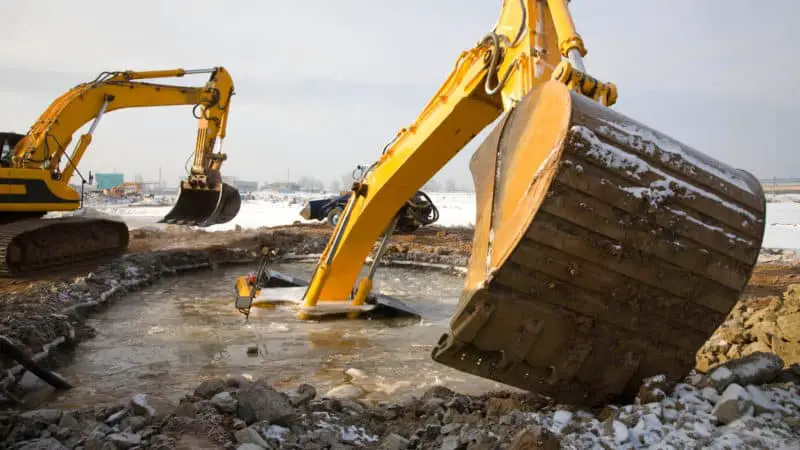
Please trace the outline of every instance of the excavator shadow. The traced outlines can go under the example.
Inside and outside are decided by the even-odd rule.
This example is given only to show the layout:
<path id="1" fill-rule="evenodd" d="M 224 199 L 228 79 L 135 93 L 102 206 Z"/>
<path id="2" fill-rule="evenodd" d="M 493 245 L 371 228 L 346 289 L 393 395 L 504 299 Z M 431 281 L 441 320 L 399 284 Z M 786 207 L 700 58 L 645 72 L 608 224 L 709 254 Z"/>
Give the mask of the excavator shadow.
<path id="1" fill-rule="evenodd" d="M 258 294 L 256 298 L 251 295 L 253 286 L 248 282 L 247 277 L 242 276 L 237 279 L 235 305 L 240 311 L 247 310 L 251 307 L 264 308 L 273 308 L 277 306 L 292 306 L 300 310 L 303 305 L 303 298 L 308 285 L 307 281 L 272 270 L 267 269 L 256 283 Z M 304 310 L 307 317 L 312 320 L 339 320 L 347 317 L 349 313 L 358 311 L 358 318 L 362 319 L 421 318 L 420 313 L 412 307 L 397 298 L 378 293 L 371 293 L 362 306 L 355 306 L 349 301 L 319 301 L 316 307 Z"/>
<path id="2" fill-rule="evenodd" d="M 172 209 L 159 223 L 205 227 L 228 222 L 238 215 L 241 205 L 241 197 L 237 189 L 226 183 L 222 183 L 221 188 L 217 189 L 200 189 L 188 188 L 183 184 L 178 198 Z"/>

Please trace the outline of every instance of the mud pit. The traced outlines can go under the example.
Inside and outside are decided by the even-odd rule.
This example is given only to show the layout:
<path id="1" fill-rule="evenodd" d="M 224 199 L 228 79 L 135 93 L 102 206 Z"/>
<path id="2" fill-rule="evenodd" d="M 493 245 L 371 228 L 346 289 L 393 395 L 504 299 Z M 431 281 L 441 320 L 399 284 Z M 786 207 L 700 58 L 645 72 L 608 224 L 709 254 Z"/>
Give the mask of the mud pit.
<path id="1" fill-rule="evenodd" d="M 255 268 L 254 253 L 264 245 L 281 258 L 321 252 L 331 230 L 323 226 L 294 226 L 249 231 L 206 233 L 170 227 L 165 231 L 132 231 L 130 255 L 95 270 L 56 274 L 44 279 L 2 283 L 2 332 L 33 354 L 40 354 L 60 334 L 71 332 L 73 337 L 41 359 L 77 385 L 71 392 L 26 394 L 20 384 L 6 383 L 13 393 L 33 403 L 44 400 L 47 408 L 21 414 L 27 408 L 6 403 L 0 417 L 0 448 L 27 448 L 14 442 L 48 448 L 231 448 L 250 442 L 261 448 L 499 448 L 524 448 L 523 443 L 540 440 L 548 448 L 585 448 L 595 446 L 643 447 L 659 442 L 691 447 L 717 446 L 779 448 L 800 439 L 800 398 L 796 385 L 800 371 L 791 358 L 770 360 L 761 346 L 739 346 L 739 353 L 711 349 L 718 363 L 749 355 L 762 358 L 750 363 L 757 378 L 688 377 L 675 387 L 661 386 L 657 378 L 647 382 L 634 404 L 589 411 L 556 405 L 543 398 L 505 393 L 467 396 L 496 387 L 491 381 L 476 379 L 429 361 L 429 350 L 449 318 L 463 280 L 451 274 L 385 267 L 379 270 L 377 288 L 406 299 L 418 298 L 425 317 L 422 326 L 402 323 L 318 324 L 294 322 L 289 312 L 256 310 L 247 329 L 232 305 L 233 276 Z M 796 258 L 769 258 L 757 267 L 746 294 L 728 320 L 744 324 L 746 339 L 760 339 L 747 325 L 747 319 L 768 307 L 791 308 L 794 303 L 781 298 L 800 272 Z M 410 236 L 395 236 L 388 258 L 461 267 L 468 259 L 472 232 L 431 228 Z M 312 269 L 305 263 L 275 267 L 301 277 Z M 281 416 L 271 416 L 246 400 L 281 406 Z M 348 379 L 365 393 L 342 387 L 330 394 L 342 400 L 321 399 L 331 387 L 340 387 Z M 109 308 L 87 305 L 100 299 L 115 303 Z M 739 394 L 741 409 L 731 408 L 729 398 Z M 247 356 L 246 347 L 258 344 L 258 356 Z M 459 392 L 428 386 L 439 381 Z M 183 277 L 162 280 L 177 271 L 187 271 Z M 248 374 L 256 383 L 243 379 L 236 374 Z M 78 342 L 75 352 L 63 351 Z M 4 370 L 14 363 L 3 359 Z"/>
<path id="2" fill-rule="evenodd" d="M 378 271 L 375 289 L 403 300 L 422 313 L 424 320 L 406 319 L 375 321 L 298 322 L 289 307 L 275 310 L 253 309 L 248 325 L 241 314 L 233 308 L 232 282 L 244 269 L 230 268 L 208 273 L 191 274 L 132 293 L 123 301 L 87 321 L 96 331 L 96 337 L 84 344 L 75 359 L 59 372 L 77 386 L 48 403 L 46 407 L 73 408 L 84 404 L 111 405 L 122 397 L 142 393 L 164 396 L 176 400 L 204 380 L 242 374 L 264 379 L 276 387 L 287 388 L 308 382 L 324 393 L 343 384 L 355 374 L 352 384 L 367 392 L 359 397 L 366 401 L 397 400 L 420 394 L 439 382 L 464 393 L 478 394 L 501 389 L 500 384 L 463 374 L 431 361 L 429 356 L 432 346 L 447 327 L 447 321 L 458 297 L 463 280 L 456 275 L 427 270 L 387 267 Z M 306 279 L 310 277 L 313 264 L 275 264 L 274 269 Z M 258 355 L 247 355 L 250 346 L 258 346 Z"/>

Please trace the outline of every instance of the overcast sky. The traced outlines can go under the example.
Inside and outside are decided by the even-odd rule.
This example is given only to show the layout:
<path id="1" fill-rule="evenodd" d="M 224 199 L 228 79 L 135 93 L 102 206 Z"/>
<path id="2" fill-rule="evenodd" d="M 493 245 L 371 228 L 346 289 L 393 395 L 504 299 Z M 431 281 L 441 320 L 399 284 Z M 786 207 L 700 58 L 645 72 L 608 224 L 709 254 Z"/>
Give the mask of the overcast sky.
<path id="1" fill-rule="evenodd" d="M 134 2 L 39 0 L 2 0 L 0 6 L 3 23 L 0 44 L 0 129 L 25 133 L 50 102 L 66 90 L 106 70 L 196 68 L 223 65 L 232 73 L 236 87 L 224 149 L 229 155 L 222 173 L 260 181 L 313 176 L 328 182 L 352 170 L 356 164 L 372 162 L 398 129 L 409 124 L 450 72 L 460 51 L 470 47 L 497 22 L 501 0 L 339 0 L 269 1 L 141 0 Z M 800 176 L 800 158 L 794 133 L 800 125 L 800 65 L 793 27 L 800 18 L 800 4 L 795 0 L 744 1 L 736 0 L 575 0 L 571 2 L 572 15 L 589 51 L 585 62 L 590 74 L 617 83 L 620 93 L 616 109 L 733 166 L 748 169 L 760 177 Z M 84 172 L 124 171 L 130 181 L 137 174 L 155 182 L 160 167 L 169 183 L 184 174 L 184 165 L 195 144 L 196 122 L 188 106 L 116 111 L 104 117 L 79 168 Z M 467 162 L 479 140 L 475 140 L 437 175 L 437 179 L 471 183 Z M 179 82 L 201 85 L 208 77 L 200 74 Z"/>

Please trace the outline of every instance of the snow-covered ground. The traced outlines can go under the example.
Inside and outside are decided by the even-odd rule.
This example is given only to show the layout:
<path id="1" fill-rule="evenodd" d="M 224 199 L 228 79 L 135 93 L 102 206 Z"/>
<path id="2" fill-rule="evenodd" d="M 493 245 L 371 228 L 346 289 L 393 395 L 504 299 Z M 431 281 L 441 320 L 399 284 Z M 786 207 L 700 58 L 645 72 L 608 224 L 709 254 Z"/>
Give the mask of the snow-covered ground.
<path id="1" fill-rule="evenodd" d="M 263 191 L 253 194 L 254 199 L 243 200 L 241 209 L 237 217 L 231 222 L 210 227 L 206 231 L 218 231 L 234 229 L 237 225 L 243 228 L 255 228 L 266 226 L 288 225 L 297 222 L 310 223 L 298 215 L 307 199 L 322 198 L 328 194 L 286 193 Z M 763 244 L 763 248 L 800 249 L 800 195 L 788 194 L 768 197 L 767 212 L 767 224 Z M 428 193 L 441 214 L 437 225 L 449 227 L 454 226 L 473 226 L 475 221 L 475 196 L 471 193 Z M 131 228 L 136 228 L 157 225 L 157 221 L 169 212 L 172 206 L 152 206 L 154 202 L 150 200 L 151 205 L 131 206 L 119 203 L 90 203 L 86 205 L 105 214 L 122 217 Z"/>
<path id="2" fill-rule="evenodd" d="M 296 222 L 307 223 L 319 223 L 315 220 L 309 221 L 302 218 L 299 214 L 306 201 L 310 199 L 324 198 L 332 194 L 284 193 L 263 191 L 253 194 L 254 199 L 243 199 L 240 211 L 236 218 L 230 222 L 206 228 L 205 231 L 220 231 L 234 229 L 237 225 L 243 228 L 256 228 L 266 226 L 288 225 Z M 86 202 L 87 207 L 105 214 L 122 218 L 132 228 L 159 226 L 157 222 L 171 210 L 172 206 L 151 206 L 157 202 L 149 201 L 150 204 L 130 206 L 123 203 L 95 202 Z M 474 193 L 449 193 L 433 194 L 429 195 L 441 214 L 436 225 L 445 226 L 473 226 L 475 217 Z"/>

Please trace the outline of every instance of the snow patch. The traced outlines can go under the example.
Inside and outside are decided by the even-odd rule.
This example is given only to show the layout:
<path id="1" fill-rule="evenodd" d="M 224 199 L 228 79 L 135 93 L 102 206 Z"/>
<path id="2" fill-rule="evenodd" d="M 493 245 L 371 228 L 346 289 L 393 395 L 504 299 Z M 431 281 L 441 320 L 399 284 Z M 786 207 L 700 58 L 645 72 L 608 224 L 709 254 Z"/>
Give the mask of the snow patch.
<path id="1" fill-rule="evenodd" d="M 649 129 L 637 125 L 633 123 L 625 123 L 609 121 L 599 118 L 605 125 L 598 127 L 598 132 L 612 137 L 622 144 L 654 157 L 657 149 L 663 150 L 660 160 L 674 167 L 680 167 L 680 163 L 676 164 L 676 158 L 687 162 L 729 183 L 750 194 L 754 194 L 745 179 L 738 175 L 733 168 L 712 159 L 695 150 L 690 148 L 663 134 L 657 134 Z"/>

